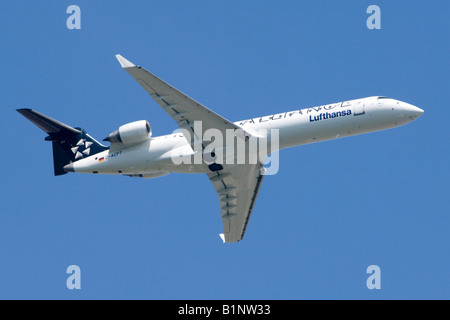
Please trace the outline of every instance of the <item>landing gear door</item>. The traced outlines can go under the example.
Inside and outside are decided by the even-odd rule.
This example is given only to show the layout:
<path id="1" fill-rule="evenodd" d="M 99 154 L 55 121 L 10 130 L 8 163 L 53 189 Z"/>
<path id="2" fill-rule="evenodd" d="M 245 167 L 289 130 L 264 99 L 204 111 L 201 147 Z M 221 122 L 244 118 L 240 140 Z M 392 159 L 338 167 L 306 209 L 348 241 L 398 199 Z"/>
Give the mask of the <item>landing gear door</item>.
<path id="1" fill-rule="evenodd" d="M 365 114 L 365 105 L 363 101 L 359 100 L 354 102 L 353 103 L 354 115 L 356 116 Z"/>

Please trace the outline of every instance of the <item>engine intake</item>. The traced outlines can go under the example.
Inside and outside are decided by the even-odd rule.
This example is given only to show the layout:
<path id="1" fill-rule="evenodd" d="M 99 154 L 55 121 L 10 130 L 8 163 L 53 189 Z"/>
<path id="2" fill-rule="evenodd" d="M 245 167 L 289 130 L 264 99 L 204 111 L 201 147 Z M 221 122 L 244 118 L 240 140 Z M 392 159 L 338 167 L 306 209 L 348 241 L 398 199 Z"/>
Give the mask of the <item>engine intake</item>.
<path id="1" fill-rule="evenodd" d="M 151 138 L 152 133 L 151 128 L 149 122 L 145 120 L 141 120 L 123 125 L 117 130 L 109 134 L 107 138 L 102 141 L 108 141 L 112 143 L 116 143 L 131 144 L 145 141 Z"/>

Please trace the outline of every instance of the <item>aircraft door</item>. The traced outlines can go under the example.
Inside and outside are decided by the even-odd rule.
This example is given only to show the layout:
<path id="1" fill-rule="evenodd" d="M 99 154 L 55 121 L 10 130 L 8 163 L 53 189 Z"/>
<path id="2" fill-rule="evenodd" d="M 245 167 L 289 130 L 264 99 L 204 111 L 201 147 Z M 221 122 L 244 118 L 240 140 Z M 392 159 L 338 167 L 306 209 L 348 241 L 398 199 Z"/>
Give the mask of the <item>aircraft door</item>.
<path id="1" fill-rule="evenodd" d="M 361 100 L 359 100 L 353 103 L 353 111 L 355 116 L 361 115 L 365 114 L 365 103 Z"/>

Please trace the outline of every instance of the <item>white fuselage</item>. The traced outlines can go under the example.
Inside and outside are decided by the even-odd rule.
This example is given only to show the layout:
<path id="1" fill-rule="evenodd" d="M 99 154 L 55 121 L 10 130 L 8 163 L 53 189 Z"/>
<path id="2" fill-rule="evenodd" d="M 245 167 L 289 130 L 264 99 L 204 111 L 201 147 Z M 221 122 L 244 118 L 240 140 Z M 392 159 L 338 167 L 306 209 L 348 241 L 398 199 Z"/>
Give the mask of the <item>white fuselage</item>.
<path id="1" fill-rule="evenodd" d="M 392 128 L 406 124 L 416 119 L 424 112 L 420 109 L 407 103 L 384 97 L 371 97 L 298 110 L 240 121 L 235 123 L 249 133 L 257 136 L 261 131 L 274 129 L 278 129 L 279 135 L 279 150 L 295 146 L 356 135 L 371 132 Z M 73 170 L 76 172 L 106 174 L 116 174 L 138 176 L 149 178 L 157 177 L 171 172 L 190 173 L 201 173 L 210 172 L 207 164 L 176 164 L 173 160 L 174 155 L 186 157 L 193 157 L 194 151 L 181 132 L 168 135 L 153 137 L 145 142 L 130 146 L 116 143 L 108 150 L 73 163 Z"/>

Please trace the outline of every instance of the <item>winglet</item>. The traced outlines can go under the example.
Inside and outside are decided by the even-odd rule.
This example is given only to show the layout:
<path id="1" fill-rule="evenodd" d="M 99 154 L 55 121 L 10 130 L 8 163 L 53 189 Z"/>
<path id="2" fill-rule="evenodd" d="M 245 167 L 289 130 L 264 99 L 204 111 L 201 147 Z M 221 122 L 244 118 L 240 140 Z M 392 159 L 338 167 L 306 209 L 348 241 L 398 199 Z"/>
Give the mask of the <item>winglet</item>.
<path id="1" fill-rule="evenodd" d="M 224 244 L 225 242 L 225 236 L 222 232 L 220 235 L 219 233 L 219 235 L 222 240 Z"/>
<path id="2" fill-rule="evenodd" d="M 124 58 L 124 57 L 119 54 L 117 54 L 116 57 L 119 62 L 124 69 L 129 68 L 135 67 L 135 65 L 128 60 Z"/>

